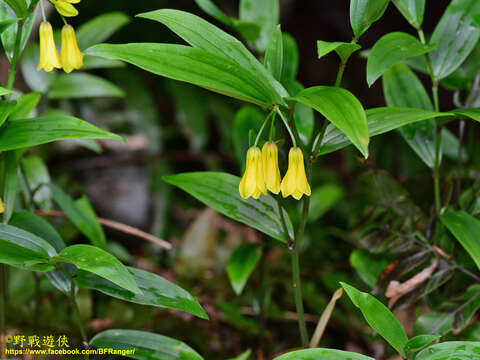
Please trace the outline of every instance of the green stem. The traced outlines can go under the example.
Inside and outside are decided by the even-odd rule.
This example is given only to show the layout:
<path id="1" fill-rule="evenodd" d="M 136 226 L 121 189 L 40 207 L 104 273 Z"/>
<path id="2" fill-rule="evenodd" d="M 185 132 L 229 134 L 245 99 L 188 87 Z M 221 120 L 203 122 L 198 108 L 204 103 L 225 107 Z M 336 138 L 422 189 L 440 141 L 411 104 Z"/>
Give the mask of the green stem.
<path id="1" fill-rule="evenodd" d="M 301 338 L 303 348 L 307 348 L 309 342 L 306 325 L 304 314 L 303 302 L 301 286 L 300 270 L 299 261 L 299 253 L 298 248 L 296 243 L 292 252 L 292 263 L 293 285 L 295 297 L 296 309 L 298 318 L 298 322 Z"/>
<path id="2" fill-rule="evenodd" d="M 340 87 L 344 72 L 346 66 L 346 62 L 342 61 L 340 64 L 335 83 L 335 87 Z"/>
<path id="3" fill-rule="evenodd" d="M 6 284 L 7 286 L 6 271 L 6 265 L 4 264 L 0 264 L 0 319 L 0 335 L 5 334 L 6 332 L 6 313 L 5 313 L 7 297 L 6 295 L 7 291 Z"/>
<path id="4" fill-rule="evenodd" d="M 277 107 L 275 107 L 276 111 L 279 115 L 283 122 L 290 136 L 294 147 L 298 146 L 297 145 L 296 139 L 289 124 L 288 123 L 287 119 L 284 116 L 281 110 Z"/>
<path id="5" fill-rule="evenodd" d="M 23 22 L 19 20 L 18 24 L 15 42 L 14 48 L 14 52 L 11 64 L 10 72 L 8 77 L 6 89 L 10 90 L 14 89 L 13 88 L 15 78 L 17 63 L 20 56 L 20 49 L 21 41 L 23 30 Z M 10 98 L 8 94 L 7 99 Z"/>
<path id="6" fill-rule="evenodd" d="M 76 299 L 75 290 L 75 286 L 72 278 L 71 281 L 71 285 L 70 298 L 71 302 L 75 315 L 77 319 L 78 325 L 82 340 L 84 344 L 88 344 L 88 340 L 86 334 L 85 327 L 84 329 L 83 323 L 79 309 Z M 87 359 L 89 358 L 88 354 L 84 357 Z"/>

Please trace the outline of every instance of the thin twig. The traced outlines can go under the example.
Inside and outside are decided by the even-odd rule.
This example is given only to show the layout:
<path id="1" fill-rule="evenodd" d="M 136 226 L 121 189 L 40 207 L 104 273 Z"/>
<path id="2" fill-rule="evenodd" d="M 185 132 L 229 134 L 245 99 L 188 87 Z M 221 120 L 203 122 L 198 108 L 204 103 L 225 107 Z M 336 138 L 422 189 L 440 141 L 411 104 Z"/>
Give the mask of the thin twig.
<path id="1" fill-rule="evenodd" d="M 155 236 L 145 232 L 139 229 L 122 223 L 107 219 L 101 218 L 97 218 L 99 223 L 105 226 L 125 233 L 139 237 L 152 242 L 168 250 L 172 249 L 172 245 L 166 241 L 159 238 Z M 35 214 L 40 216 L 51 217 L 67 217 L 67 215 L 63 212 L 55 210 L 35 210 Z"/>

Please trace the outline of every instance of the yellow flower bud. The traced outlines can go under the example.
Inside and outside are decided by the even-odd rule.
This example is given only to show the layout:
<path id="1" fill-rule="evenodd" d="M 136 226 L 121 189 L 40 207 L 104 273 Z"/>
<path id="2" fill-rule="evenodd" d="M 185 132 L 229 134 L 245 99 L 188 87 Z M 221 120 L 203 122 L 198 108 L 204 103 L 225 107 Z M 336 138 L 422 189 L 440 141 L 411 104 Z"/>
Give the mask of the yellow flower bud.
<path id="1" fill-rule="evenodd" d="M 311 193 L 310 186 L 306 177 L 303 154 L 301 149 L 297 147 L 290 148 L 289 157 L 289 166 L 286 174 L 282 181 L 281 186 L 282 196 L 285 197 L 292 196 L 298 201 L 304 194 L 310 197 Z"/>
<path id="2" fill-rule="evenodd" d="M 44 69 L 45 71 L 50 72 L 55 68 L 62 68 L 59 57 L 54 40 L 52 27 L 50 23 L 45 21 L 41 23 L 39 28 L 40 46 L 40 60 L 37 69 L 38 70 Z"/>
<path id="3" fill-rule="evenodd" d="M 3 213 L 5 209 L 4 208 L 4 204 L 1 198 L 0 199 L 0 213 Z"/>
<path id="4" fill-rule="evenodd" d="M 273 142 L 266 142 L 262 148 L 262 157 L 264 169 L 264 176 L 266 187 L 268 190 L 277 195 L 280 191 L 280 186 L 281 178 L 279 169 L 278 164 L 278 150 L 277 145 Z"/>
<path id="5" fill-rule="evenodd" d="M 79 70 L 83 65 L 83 54 L 80 52 L 73 27 L 67 24 L 63 26 L 62 30 L 61 39 L 62 37 L 61 46 L 61 55 L 60 55 L 63 68 L 66 73 L 70 73 L 74 69 Z"/>
<path id="6" fill-rule="evenodd" d="M 80 1 L 74 2 L 75 1 L 57 0 L 50 0 L 50 1 L 55 7 L 58 12 L 62 15 L 66 17 L 73 17 L 78 15 L 78 11 L 77 10 L 72 4 L 73 3 L 77 3 Z"/>
<path id="7" fill-rule="evenodd" d="M 245 172 L 240 182 L 239 187 L 239 192 L 242 198 L 246 199 L 251 197 L 258 199 L 261 193 L 266 194 L 267 192 L 264 177 L 264 172 L 262 160 L 262 154 L 259 148 L 255 146 L 249 148 L 247 153 L 246 168 Z"/>

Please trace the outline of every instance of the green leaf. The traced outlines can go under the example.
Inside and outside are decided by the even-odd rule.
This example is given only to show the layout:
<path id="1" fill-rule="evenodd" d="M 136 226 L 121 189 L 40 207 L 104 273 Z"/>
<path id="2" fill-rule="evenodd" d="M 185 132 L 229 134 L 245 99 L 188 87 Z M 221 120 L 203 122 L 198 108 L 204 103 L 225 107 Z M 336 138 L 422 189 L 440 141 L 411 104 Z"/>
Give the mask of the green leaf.
<path id="1" fill-rule="evenodd" d="M 171 282 L 158 275 L 138 269 L 127 267 L 135 282 L 143 293 L 135 294 L 116 285 L 110 281 L 89 272 L 83 271 L 79 271 L 74 279 L 75 284 L 80 287 L 99 291 L 107 295 L 123 300 L 134 303 L 184 311 L 190 313 L 203 319 L 208 319 L 208 316 L 193 296 L 185 290 Z"/>
<path id="2" fill-rule="evenodd" d="M 130 18 L 122 12 L 112 12 L 110 13 L 105 13 L 90 20 L 82 24 L 77 31 L 77 40 L 80 50 L 84 50 L 109 38 L 113 34 L 130 22 Z"/>
<path id="3" fill-rule="evenodd" d="M 51 201 L 51 191 L 48 186 L 44 186 L 51 182 L 50 174 L 47 166 L 42 158 L 37 155 L 33 155 L 22 158 L 21 165 L 26 182 L 30 191 L 33 195 L 33 200 L 41 209 L 51 209 L 52 204 Z"/>
<path id="4" fill-rule="evenodd" d="M 0 100 L 0 128 L 3 124 L 8 118 L 12 112 L 15 108 L 17 103 L 15 100 L 11 101 L 6 101 Z"/>
<path id="5" fill-rule="evenodd" d="M 35 91 L 46 94 L 50 84 L 54 82 L 59 73 L 54 71 L 49 73 L 44 71 L 38 71 L 37 68 L 39 62 L 40 54 L 40 48 L 38 43 L 30 43 L 25 49 L 23 53 L 22 58 L 20 63 L 22 74 L 29 88 Z M 84 58 L 84 62 L 86 62 L 87 55 Z"/>
<path id="6" fill-rule="evenodd" d="M 282 229 L 280 216 L 276 202 L 271 195 L 262 196 L 257 200 L 250 198 L 246 200 L 240 197 L 238 186 L 240 182 L 240 178 L 230 174 L 218 172 L 193 172 L 174 175 L 163 176 L 163 180 L 172 185 L 176 186 L 185 191 L 203 203 L 224 215 L 254 228 L 282 242 L 286 242 L 286 235 Z M 286 213 L 284 212 L 290 237 L 293 233 L 291 222 Z"/>
<path id="7" fill-rule="evenodd" d="M 110 281 L 119 286 L 135 294 L 142 294 L 141 290 L 138 287 L 132 275 L 122 263 L 112 255 L 97 247 L 83 244 L 78 244 L 64 248 L 55 258 L 51 259 L 58 262 L 65 262 L 73 264 L 81 270 L 91 272 Z"/>
<path id="8" fill-rule="evenodd" d="M 230 60 L 197 48 L 173 44 L 133 43 L 131 44 L 120 45 L 100 44 L 88 49 L 88 53 L 94 55 L 112 59 L 121 60 L 132 64 L 152 73 L 173 79 L 194 84 L 215 92 L 264 106 L 275 103 L 278 98 L 276 94 L 272 99 L 272 94 L 254 75 Z"/>
<path id="9" fill-rule="evenodd" d="M 198 48 L 222 58 L 230 60 L 240 66 L 260 83 L 264 89 L 264 91 L 272 101 L 272 103 L 283 104 L 282 98 L 288 96 L 286 91 L 279 82 L 275 80 L 271 74 L 264 67 L 240 41 L 199 17 L 189 13 L 177 10 L 169 9 L 163 9 L 137 15 L 139 17 L 146 18 L 161 22 L 192 46 Z M 268 19 L 273 19 L 273 15 L 271 11 L 268 15 Z M 255 6 L 258 9 L 262 8 L 259 3 Z M 256 21 L 249 21 L 252 23 L 259 23 Z M 269 33 L 273 27 L 268 29 Z"/>
<path id="10" fill-rule="evenodd" d="M 295 351 L 284 354 L 278 357 L 274 358 L 274 360 L 374 360 L 373 358 L 363 355 L 351 352 L 344 351 L 332 349 L 318 348 L 313 349 L 308 349 Z"/>
<path id="11" fill-rule="evenodd" d="M 42 94 L 37 92 L 33 92 L 22 96 L 14 100 L 18 103 L 16 105 L 9 117 L 10 120 L 23 119 L 27 118 L 32 117 L 31 115 L 35 112 L 35 108 L 36 108 L 40 100 L 41 100 Z"/>
<path id="12" fill-rule="evenodd" d="M 425 0 L 391 0 L 397 8 L 402 14 L 405 18 L 414 28 L 418 29 L 422 26 L 423 21 L 425 6 Z"/>
<path id="13" fill-rule="evenodd" d="M 369 131 L 371 137 L 385 133 L 403 126 L 407 124 L 435 117 L 448 116 L 452 116 L 452 113 L 439 113 L 431 111 L 409 108 L 401 108 L 381 107 L 366 110 Z M 333 125 L 329 125 L 326 130 L 325 136 L 319 151 L 319 155 L 326 154 L 343 148 L 351 144 L 345 135 Z"/>
<path id="14" fill-rule="evenodd" d="M 433 111 L 433 106 L 427 93 L 417 76 L 404 64 L 397 64 L 384 73 L 383 78 L 383 89 L 386 102 L 388 106 L 395 107 L 423 109 Z M 431 118 L 417 122 L 408 124 L 399 128 L 399 131 L 404 139 L 420 158 L 428 167 L 433 168 L 435 160 L 436 126 L 435 119 Z"/>
<path id="15" fill-rule="evenodd" d="M 240 295 L 249 278 L 256 266 L 262 255 L 261 250 L 257 244 L 246 243 L 239 246 L 233 252 L 227 265 L 227 273 L 231 284 L 236 294 Z"/>
<path id="16" fill-rule="evenodd" d="M 449 210 L 440 215 L 440 219 L 444 225 L 448 228 L 473 259 L 479 269 L 480 269 L 480 243 L 478 240 L 478 236 L 480 233 L 480 220 L 461 210 L 459 211 L 453 211 Z"/>
<path id="17" fill-rule="evenodd" d="M 54 200 L 81 233 L 85 235 L 92 243 L 92 244 L 101 248 L 106 248 L 106 240 L 105 235 L 101 226 L 98 222 L 96 215 L 90 203 L 86 197 L 83 197 L 76 201 L 75 201 L 58 186 L 54 184 L 49 184 L 52 194 Z"/>
<path id="18" fill-rule="evenodd" d="M 369 132 L 365 112 L 360 102 L 353 94 L 346 90 L 338 87 L 316 86 L 303 90 L 291 99 L 303 104 L 310 106 L 319 112 L 345 134 L 350 140 L 365 157 L 368 157 Z"/>
<path id="19" fill-rule="evenodd" d="M 236 157 L 240 166 L 244 169 L 246 154 L 249 147 L 249 131 L 254 130 L 257 134 L 265 117 L 259 109 L 250 105 L 245 105 L 236 112 L 233 125 L 232 140 Z"/>
<path id="20" fill-rule="evenodd" d="M 316 188 L 312 191 L 310 203 L 310 210 L 308 216 L 308 221 L 313 222 L 318 220 L 344 197 L 344 191 L 342 187 L 334 183 L 326 184 Z"/>
<path id="21" fill-rule="evenodd" d="M 448 7 L 434 31 L 430 40 L 430 44 L 437 44 L 437 47 L 429 54 L 435 78 L 439 80 L 445 78 L 459 67 L 471 52 L 476 44 L 480 36 L 480 28 L 476 25 L 473 16 L 480 14 L 480 3 L 476 0 L 453 0 Z"/>
<path id="22" fill-rule="evenodd" d="M 7 122 L 0 130 L 0 151 L 4 151 L 17 149 L 34 146 L 59 140 L 75 138 L 107 139 L 122 140 L 120 136 L 100 129 L 84 121 L 74 117 L 57 114 L 53 115 L 42 116 L 34 118 L 23 119 L 19 119 Z"/>
<path id="23" fill-rule="evenodd" d="M 333 51 L 335 51 L 340 58 L 342 63 L 346 63 L 346 62 L 352 54 L 362 47 L 358 44 L 354 43 L 340 42 L 330 42 L 319 40 L 318 39 L 317 44 L 318 58 L 321 58 L 326 55 Z"/>
<path id="24" fill-rule="evenodd" d="M 1 21 L 0 22 L 0 35 L 12 25 L 16 23 L 16 22 L 20 20 L 19 18 L 12 18 L 14 19 L 9 19 Z M 2 88 L 2 91 L 7 89 Z"/>
<path id="25" fill-rule="evenodd" d="M 15 41 L 18 28 L 18 22 L 12 26 L 10 26 L 1 33 L 1 38 L 4 49 L 7 56 L 10 62 L 12 61 L 15 44 Z M 23 28 L 21 40 L 20 45 L 20 52 L 22 52 L 30 36 L 36 18 L 37 8 L 39 7 L 35 7 L 31 12 L 24 14 L 27 16 L 23 23 Z M 16 16 L 13 10 L 8 7 L 5 2 L 0 1 L 0 21 L 10 20 L 19 17 L 24 17 L 22 16 Z M 10 0 L 15 1 L 17 0 Z"/>
<path id="26" fill-rule="evenodd" d="M 60 99 L 108 97 L 124 97 L 125 93 L 120 88 L 108 81 L 100 77 L 86 73 L 79 72 L 71 74 L 63 74 L 57 77 L 55 81 L 52 83 L 51 88 L 48 94 L 48 99 Z"/>
<path id="27" fill-rule="evenodd" d="M 458 296 L 443 303 L 433 312 L 420 316 L 415 323 L 415 333 L 428 334 L 434 334 L 445 335 L 454 329 L 458 334 L 468 325 L 475 314 L 480 308 L 480 285 L 471 285 L 465 292 Z"/>
<path id="28" fill-rule="evenodd" d="M 108 68 L 122 68 L 126 66 L 126 64 L 125 63 L 121 61 L 104 59 L 99 57 L 87 55 L 85 55 L 84 58 L 84 63 L 82 69 L 83 70 L 101 69 Z"/>
<path id="29" fill-rule="evenodd" d="M 356 307 L 360 309 L 368 324 L 376 331 L 403 357 L 405 357 L 404 348 L 408 340 L 407 336 L 402 326 L 388 308 L 375 298 L 369 294 L 361 292 L 353 287 L 345 283 L 340 283 Z"/>
<path id="30" fill-rule="evenodd" d="M 278 25 L 280 16 L 280 11 L 279 0 L 264 0 L 260 1 L 254 0 L 240 0 L 239 9 L 239 16 L 241 20 L 250 23 L 258 24 L 261 28 L 260 37 L 255 43 L 255 46 L 259 52 L 264 52 L 269 42 L 269 38 L 271 34 L 271 30 L 275 28 Z"/>
<path id="31" fill-rule="evenodd" d="M 36 271 L 46 271 L 52 269 L 53 266 L 46 264 L 40 264 L 47 262 L 51 256 L 55 256 L 57 251 L 46 241 L 31 233 L 10 225 L 0 224 L 0 263 L 3 263 L 13 265 L 33 265 L 38 264 L 39 268 Z"/>
<path id="32" fill-rule="evenodd" d="M 297 76 L 299 64 L 299 53 L 298 46 L 295 39 L 291 35 L 287 33 L 283 33 L 283 52 L 284 50 L 283 59 L 283 69 L 282 76 L 283 80 L 282 82 L 295 80 Z"/>
<path id="33" fill-rule="evenodd" d="M 270 72 L 275 79 L 280 80 L 282 79 L 283 65 L 283 57 L 284 53 L 283 46 L 283 38 L 281 29 L 279 24 L 272 32 L 265 54 L 264 62 L 265 66 Z"/>
<path id="34" fill-rule="evenodd" d="M 5 0 L 5 1 L 15 13 L 18 17 L 22 19 L 28 15 L 27 8 L 27 4 L 25 0 Z"/>
<path id="35" fill-rule="evenodd" d="M 353 31 L 356 39 L 357 39 L 376 21 L 380 19 L 388 6 L 389 0 L 350 0 L 350 20 Z"/>
<path id="36" fill-rule="evenodd" d="M 3 199 L 5 206 L 4 205 L 3 222 L 8 223 L 12 214 L 14 210 L 18 191 L 19 184 L 18 177 L 18 167 L 17 156 L 15 151 L 10 151 L 5 153 L 5 173 L 4 184 Z"/>
<path id="37" fill-rule="evenodd" d="M 251 354 L 251 350 L 249 349 L 240 355 L 236 357 L 227 360 L 246 360 L 250 359 Z"/>
<path id="38" fill-rule="evenodd" d="M 0 96 L 2 96 L 14 93 L 14 91 L 8 89 L 3 87 L 0 87 Z"/>
<path id="39" fill-rule="evenodd" d="M 355 249 L 350 255 L 350 263 L 362 280 L 373 289 L 377 282 L 381 273 L 385 268 L 388 264 L 388 260 L 380 258 L 371 254 L 367 250 L 361 249 Z"/>
<path id="40" fill-rule="evenodd" d="M 54 247 L 57 252 L 61 251 L 65 246 L 65 244 L 63 240 L 52 225 L 42 218 L 32 213 L 26 212 L 16 212 L 12 217 L 9 223 L 11 225 L 26 231 L 30 233 L 35 234 L 46 241 L 52 246 Z"/>
<path id="41" fill-rule="evenodd" d="M 418 354 L 415 358 L 417 360 L 452 360 L 475 359 L 479 358 L 480 354 L 480 342 L 454 341 L 450 341 L 433 345 L 425 349 Z"/>
<path id="42" fill-rule="evenodd" d="M 315 117 L 313 109 L 309 106 L 300 103 L 295 105 L 293 116 L 296 128 L 300 139 L 304 145 L 308 145 L 312 137 L 315 126 Z M 285 84 L 289 92 L 293 94 L 297 94 L 304 89 L 302 84 L 295 80 L 291 80 L 285 83 Z"/>
<path id="43" fill-rule="evenodd" d="M 460 115 L 474 120 L 480 122 L 480 108 L 470 108 L 466 109 L 456 109 L 449 111 L 457 115 Z"/>
<path id="44" fill-rule="evenodd" d="M 407 356 L 408 357 L 424 348 L 441 337 L 440 335 L 418 335 L 408 340 L 407 344 L 405 345 L 405 349 L 404 349 Z"/>
<path id="45" fill-rule="evenodd" d="M 134 350 L 133 354 L 125 355 L 128 357 L 139 360 L 202 360 L 204 359 L 194 350 L 182 342 L 162 335 L 146 332 L 134 330 L 111 329 L 100 333 L 90 340 L 90 345 L 99 348 L 111 348 L 121 350 Z"/>
<path id="46" fill-rule="evenodd" d="M 429 52 L 436 47 L 433 45 L 428 46 L 423 44 L 413 36 L 409 34 L 401 32 L 392 32 L 381 37 L 372 48 L 367 61 L 367 82 L 370 87 L 384 72 L 397 63 L 411 57 L 415 57 Z"/>

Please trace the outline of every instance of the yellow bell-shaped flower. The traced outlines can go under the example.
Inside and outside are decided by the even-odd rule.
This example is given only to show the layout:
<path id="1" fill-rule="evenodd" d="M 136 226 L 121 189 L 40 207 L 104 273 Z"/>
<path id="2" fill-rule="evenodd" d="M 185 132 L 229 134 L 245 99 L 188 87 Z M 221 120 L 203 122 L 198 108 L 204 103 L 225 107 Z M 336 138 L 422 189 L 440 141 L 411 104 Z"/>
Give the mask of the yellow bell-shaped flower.
<path id="1" fill-rule="evenodd" d="M 45 71 L 50 72 L 55 68 L 62 68 L 61 64 L 54 40 L 52 27 L 49 22 L 43 21 L 39 27 L 40 47 L 40 60 L 37 69 L 38 70 L 44 69 Z"/>
<path id="2" fill-rule="evenodd" d="M 73 17 L 78 15 L 77 9 L 71 4 L 80 2 L 76 0 L 50 0 L 50 1 L 55 7 L 58 12 L 62 15 L 66 17 Z"/>
<path id="3" fill-rule="evenodd" d="M 247 153 L 246 168 L 245 172 L 240 182 L 239 187 L 239 192 L 242 198 L 246 199 L 252 196 L 254 199 L 258 199 L 262 193 L 265 194 L 267 193 L 264 177 L 264 171 L 263 167 L 262 154 L 260 148 L 253 146 L 249 148 Z"/>
<path id="4" fill-rule="evenodd" d="M 281 189 L 283 197 L 293 196 L 298 201 L 304 194 L 310 197 L 311 193 L 311 189 L 307 179 L 305 171 L 303 154 L 301 149 L 297 147 L 290 148 L 289 157 L 289 164 L 287 172 L 281 183 Z"/>
<path id="5" fill-rule="evenodd" d="M 279 169 L 278 164 L 278 150 L 277 145 L 273 142 L 266 142 L 262 148 L 262 156 L 264 172 L 264 176 L 266 187 L 268 190 L 277 195 L 280 191 L 281 178 Z"/>
<path id="6" fill-rule="evenodd" d="M 79 70 L 83 65 L 83 55 L 80 51 L 77 43 L 74 28 L 67 24 L 63 26 L 61 36 L 61 54 L 60 56 L 63 68 L 66 73 L 70 73 L 74 69 Z"/>
<path id="7" fill-rule="evenodd" d="M 0 213 L 3 213 L 5 211 L 4 206 L 4 204 L 1 198 L 0 199 Z"/>

